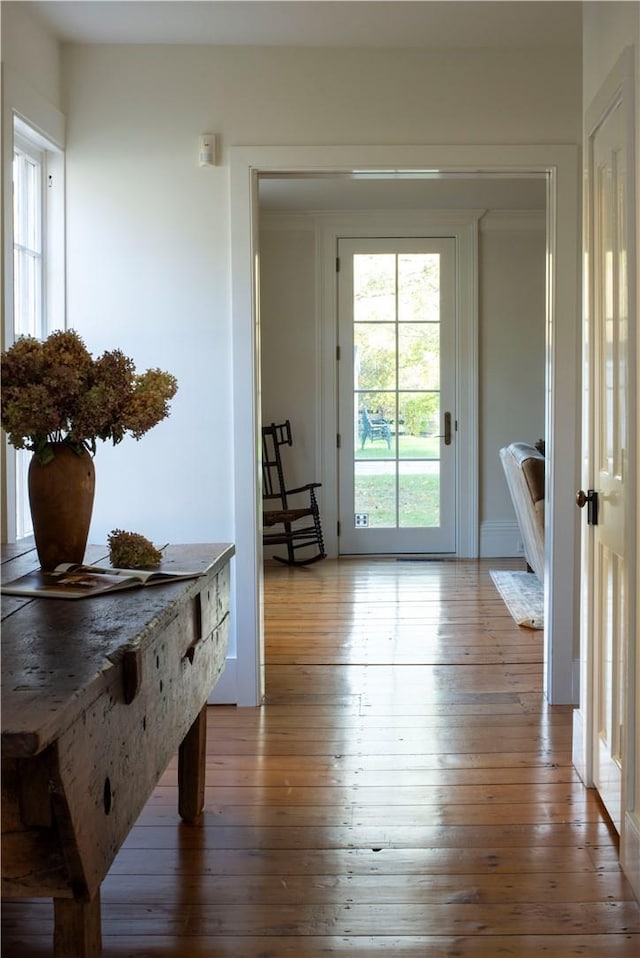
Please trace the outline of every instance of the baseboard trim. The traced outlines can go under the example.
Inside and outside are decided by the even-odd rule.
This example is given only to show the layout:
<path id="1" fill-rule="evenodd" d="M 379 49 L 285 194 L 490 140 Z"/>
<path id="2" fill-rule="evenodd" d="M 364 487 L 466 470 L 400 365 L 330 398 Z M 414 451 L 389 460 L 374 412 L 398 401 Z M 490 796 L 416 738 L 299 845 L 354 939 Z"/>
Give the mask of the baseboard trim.
<path id="1" fill-rule="evenodd" d="M 480 548 L 479 553 L 481 558 L 494 558 L 523 557 L 522 541 L 517 521 L 497 520 L 482 522 L 480 528 Z"/>
<path id="2" fill-rule="evenodd" d="M 212 705 L 236 705 L 238 701 L 237 682 L 237 656 L 228 656 L 226 660 L 225 668 L 208 698 L 207 704 Z"/>
<path id="3" fill-rule="evenodd" d="M 624 873 L 632 888 L 636 897 L 640 902 L 640 821 L 636 813 L 626 812 L 624 820 L 623 831 L 621 839 L 620 855 L 621 863 Z"/>
<path id="4" fill-rule="evenodd" d="M 580 688 L 581 666 L 581 662 L 579 658 L 574 658 L 572 672 L 572 684 L 573 696 L 572 700 L 578 710 L 580 702 Z"/>
<path id="5" fill-rule="evenodd" d="M 585 729 L 584 716 L 580 708 L 576 708 L 573 712 L 572 739 L 572 762 L 583 784 L 589 788 L 592 784 L 589 780 L 589 775 L 587 765 L 587 757 L 585 737 Z"/>

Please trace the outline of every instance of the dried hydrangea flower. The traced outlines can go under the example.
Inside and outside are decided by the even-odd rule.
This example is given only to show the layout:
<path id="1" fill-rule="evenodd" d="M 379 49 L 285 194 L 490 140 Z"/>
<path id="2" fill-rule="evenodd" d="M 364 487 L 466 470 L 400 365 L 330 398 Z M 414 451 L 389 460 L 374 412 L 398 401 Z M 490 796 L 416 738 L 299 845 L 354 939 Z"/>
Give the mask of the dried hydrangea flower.
<path id="1" fill-rule="evenodd" d="M 76 331 L 55 331 L 43 342 L 31 337 L 21 337 L 1 355 L 2 393 L 0 401 L 0 421 L 12 446 L 35 451 L 43 464 L 53 458 L 53 443 L 65 442 L 81 454 L 85 450 L 95 454 L 97 440 L 110 440 L 116 446 L 128 433 L 137 440 L 169 414 L 169 402 L 176 393 L 178 384 L 174 376 L 159 369 L 151 369 L 137 375 L 133 361 L 119 350 L 107 351 L 95 361 Z"/>
<path id="2" fill-rule="evenodd" d="M 114 568 L 147 569 L 157 568 L 160 564 L 162 559 L 162 552 L 156 548 L 148 539 L 138 533 L 115 529 L 108 535 L 109 556 L 111 564 Z"/>

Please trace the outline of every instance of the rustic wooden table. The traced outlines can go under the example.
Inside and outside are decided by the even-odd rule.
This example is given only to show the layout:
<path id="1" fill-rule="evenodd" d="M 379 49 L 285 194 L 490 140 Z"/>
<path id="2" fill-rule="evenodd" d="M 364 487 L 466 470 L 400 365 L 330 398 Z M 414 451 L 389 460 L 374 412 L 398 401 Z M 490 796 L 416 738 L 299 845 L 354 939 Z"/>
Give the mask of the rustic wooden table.
<path id="1" fill-rule="evenodd" d="M 229 564 L 235 548 L 228 544 L 168 546 L 162 567 L 168 570 L 197 570 L 205 573 L 197 578 L 78 600 L 2 596 L 2 895 L 8 897 L 53 897 L 55 915 L 54 958 L 96 958 L 101 955 L 100 885 L 118 851 L 171 758 L 179 753 L 179 813 L 189 823 L 200 817 L 204 802 L 206 723 L 206 700 L 224 667 L 229 629 Z M 39 567 L 35 550 L 14 545 L 2 548 L 2 578 L 6 582 Z M 84 561 L 96 563 L 105 557 L 105 548 L 89 548 Z"/>

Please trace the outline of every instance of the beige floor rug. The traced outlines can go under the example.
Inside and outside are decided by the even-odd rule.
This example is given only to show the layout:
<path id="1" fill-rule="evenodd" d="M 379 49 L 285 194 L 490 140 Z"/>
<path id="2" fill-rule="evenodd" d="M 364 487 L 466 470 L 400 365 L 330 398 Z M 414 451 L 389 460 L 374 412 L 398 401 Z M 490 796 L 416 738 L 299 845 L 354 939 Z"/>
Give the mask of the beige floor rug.
<path id="1" fill-rule="evenodd" d="M 494 583 L 514 620 L 520 626 L 541 631 L 544 627 L 544 592 L 543 585 L 535 574 L 521 571 L 489 570 Z"/>

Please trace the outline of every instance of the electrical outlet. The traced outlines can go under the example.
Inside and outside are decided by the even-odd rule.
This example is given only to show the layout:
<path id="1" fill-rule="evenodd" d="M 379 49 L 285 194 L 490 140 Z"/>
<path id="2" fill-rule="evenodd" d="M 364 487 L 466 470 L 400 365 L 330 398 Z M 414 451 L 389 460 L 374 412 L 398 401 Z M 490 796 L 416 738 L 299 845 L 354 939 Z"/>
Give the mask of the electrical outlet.
<path id="1" fill-rule="evenodd" d="M 368 527 L 368 514 L 359 513 L 354 516 L 355 521 L 354 522 L 355 528 L 364 528 Z"/>

